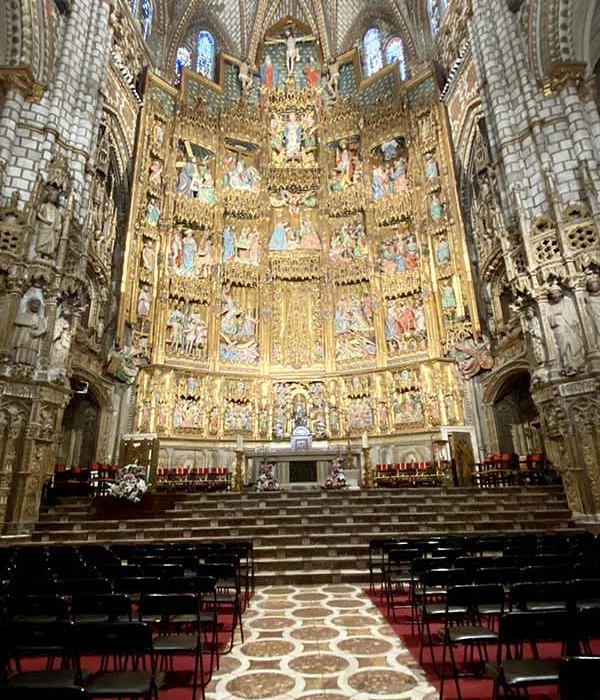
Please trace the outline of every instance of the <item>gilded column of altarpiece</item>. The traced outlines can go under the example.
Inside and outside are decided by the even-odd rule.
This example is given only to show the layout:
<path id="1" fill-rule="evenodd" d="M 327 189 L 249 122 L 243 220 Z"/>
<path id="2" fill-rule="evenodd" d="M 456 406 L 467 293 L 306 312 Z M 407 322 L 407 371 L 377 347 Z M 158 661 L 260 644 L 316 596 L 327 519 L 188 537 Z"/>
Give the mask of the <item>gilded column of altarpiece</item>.
<path id="1" fill-rule="evenodd" d="M 213 89 L 205 80 L 186 75 L 187 87 L 177 91 L 151 75 L 148 81 L 138 143 L 135 193 L 131 213 L 119 337 L 144 364 L 139 374 L 135 426 L 139 432 L 155 432 L 169 440 L 230 440 L 237 435 L 260 442 L 289 439 L 296 407 L 303 406 L 315 439 L 343 439 L 366 432 L 373 436 L 437 432 L 440 426 L 464 423 L 460 380 L 449 353 L 456 342 L 478 333 L 478 323 L 454 181 L 446 123 L 429 74 L 404 85 L 389 71 L 382 71 L 381 85 L 372 79 L 360 95 L 342 94 L 329 102 L 317 80 L 287 80 L 283 86 L 256 85 L 254 94 L 215 108 L 200 95 Z M 195 79 L 195 100 L 188 98 Z"/>

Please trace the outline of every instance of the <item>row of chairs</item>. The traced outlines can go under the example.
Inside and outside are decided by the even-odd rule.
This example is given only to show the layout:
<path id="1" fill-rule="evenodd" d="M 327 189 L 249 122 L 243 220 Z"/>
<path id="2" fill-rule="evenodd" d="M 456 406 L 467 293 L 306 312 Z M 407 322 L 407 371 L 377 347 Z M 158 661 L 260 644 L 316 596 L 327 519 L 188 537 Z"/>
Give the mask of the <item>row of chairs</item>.
<path id="1" fill-rule="evenodd" d="M 214 647 L 215 626 L 211 620 L 205 621 L 193 595 L 160 594 L 144 597 L 140 602 L 140 614 L 146 621 L 89 621 L 85 622 L 57 621 L 50 622 L 14 621 L 0 627 L 0 695 L 4 698 L 42 698 L 99 697 L 158 698 L 158 689 L 164 683 L 166 672 L 173 669 L 174 657 L 188 657 L 192 683 L 192 700 L 200 687 L 202 699 L 214 668 L 212 651 L 207 662 L 205 646 Z"/>
<path id="2" fill-rule="evenodd" d="M 482 488 L 488 488 L 518 486 L 539 485 L 547 483 L 551 476 L 543 455 L 538 453 L 526 455 L 522 457 L 515 454 L 503 453 L 486 456 L 482 463 L 477 463 L 472 474 L 473 485 Z"/>
<path id="3" fill-rule="evenodd" d="M 182 490 L 189 491 L 210 492 L 227 491 L 231 485 L 231 471 L 226 467 L 181 467 L 158 467 L 155 482 L 158 491 L 178 491 Z"/>
<path id="4" fill-rule="evenodd" d="M 504 534 L 489 536 L 428 536 L 401 538 L 397 537 L 379 537 L 370 539 L 368 556 L 370 589 L 374 591 L 378 584 L 382 591 L 385 585 L 385 573 L 389 551 L 403 549 L 413 551 L 414 558 L 424 557 L 448 559 L 473 558 L 475 567 L 483 569 L 496 565 L 500 567 L 520 567 L 524 565 L 532 565 L 532 559 L 536 556 L 538 566 L 547 565 L 571 567 L 577 565 L 584 567 L 598 559 L 600 555 L 600 539 L 590 532 L 572 532 L 574 533 L 514 534 Z M 541 557 L 553 557 L 553 559 L 545 559 Z"/>
<path id="5" fill-rule="evenodd" d="M 486 671 L 494 680 L 493 698 L 532 686 L 558 683 L 560 666 L 558 657 L 543 665 L 529 664 L 532 659 L 524 657 L 524 642 L 535 639 L 536 631 L 540 632 L 539 642 L 560 642 L 562 654 L 592 654 L 591 640 L 600 637 L 600 544 L 595 536 L 583 533 L 534 536 L 482 538 L 419 538 L 403 541 L 373 541 L 372 548 L 381 567 L 380 595 L 386 598 L 388 616 L 398 623 L 397 609 L 408 608 L 411 631 L 417 630 L 420 662 L 424 663 L 427 649 L 434 670 L 441 678 L 443 698 L 447 660 L 449 660 L 457 694 L 461 698 L 460 677 L 456 648 L 464 648 L 462 665 L 477 652 L 480 672 L 487 663 Z M 549 629 L 546 614 L 562 616 L 562 622 Z M 496 651 L 495 661 L 490 665 L 488 649 L 491 645 Z M 442 645 L 441 660 L 434 650 Z M 539 652 L 534 642 L 532 655 Z"/>
<path id="6" fill-rule="evenodd" d="M 404 462 L 393 464 L 377 464 L 375 468 L 375 482 L 378 487 L 385 488 L 435 487 L 442 486 L 451 475 L 451 467 L 449 462 Z"/>

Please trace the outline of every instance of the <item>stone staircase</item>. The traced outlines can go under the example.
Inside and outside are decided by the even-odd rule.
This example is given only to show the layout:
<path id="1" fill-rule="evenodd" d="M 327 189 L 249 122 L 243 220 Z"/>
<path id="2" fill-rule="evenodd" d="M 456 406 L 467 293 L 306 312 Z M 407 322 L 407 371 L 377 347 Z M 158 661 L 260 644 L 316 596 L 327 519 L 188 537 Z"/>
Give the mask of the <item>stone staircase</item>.
<path id="1" fill-rule="evenodd" d="M 31 539 L 38 543 L 136 543 L 161 541 L 182 542 L 222 539 L 253 540 L 255 549 L 257 585 L 278 584 L 311 584 L 367 581 L 368 539 L 387 536 L 421 536 L 447 534 L 486 535 L 504 533 L 529 533 L 572 529 L 571 516 L 562 487 L 501 488 L 492 490 L 427 488 L 407 490 L 386 490 L 330 492 L 320 491 L 269 493 L 182 494 L 173 507 L 161 517 L 138 519 L 93 519 L 90 515 L 90 501 L 75 499 L 49 508 L 42 514 Z"/>

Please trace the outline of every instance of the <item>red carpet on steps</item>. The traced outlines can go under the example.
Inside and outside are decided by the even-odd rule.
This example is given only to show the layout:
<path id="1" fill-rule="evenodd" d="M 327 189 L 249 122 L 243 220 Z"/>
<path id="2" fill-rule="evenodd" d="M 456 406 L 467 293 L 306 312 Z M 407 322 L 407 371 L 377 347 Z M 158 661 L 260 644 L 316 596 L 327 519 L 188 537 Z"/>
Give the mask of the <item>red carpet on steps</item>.
<path id="1" fill-rule="evenodd" d="M 396 633 L 402 640 L 415 660 L 419 660 L 419 640 L 415 630 L 415 634 L 411 634 L 410 613 L 410 607 L 396 607 L 396 623 L 391 615 L 387 616 L 386 603 L 380 597 L 378 592 L 371 593 L 368 589 L 364 591 L 370 598 Z M 492 680 L 484 678 L 460 678 L 461 693 L 464 700 L 490 700 L 492 696 Z M 527 700 L 559 700 L 559 693 L 557 687 L 531 689 Z M 429 649 L 426 647 L 422 667 L 429 681 L 439 690 L 440 686 L 440 680 L 433 668 L 429 654 Z M 448 664 L 444 689 L 444 700 L 453 700 L 457 698 L 456 687 Z M 560 645 L 545 644 L 539 646 L 542 654 L 556 657 L 560 657 Z M 434 646 L 436 665 L 440 667 L 443 648 Z M 600 644 L 592 645 L 592 651 L 600 655 Z M 490 659 L 494 659 L 496 648 L 489 649 Z M 431 626 L 434 631 L 440 627 Z"/>

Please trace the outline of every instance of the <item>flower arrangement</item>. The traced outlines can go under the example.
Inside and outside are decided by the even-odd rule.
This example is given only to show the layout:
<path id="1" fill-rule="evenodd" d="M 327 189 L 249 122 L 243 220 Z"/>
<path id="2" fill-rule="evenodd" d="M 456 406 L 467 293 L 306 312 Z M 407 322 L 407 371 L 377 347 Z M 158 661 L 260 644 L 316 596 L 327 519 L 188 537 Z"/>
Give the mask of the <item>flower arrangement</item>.
<path id="1" fill-rule="evenodd" d="M 135 503 L 139 502 L 149 486 L 146 480 L 146 467 L 135 464 L 130 464 L 122 467 L 118 471 L 115 483 L 110 486 L 109 491 L 109 495 L 119 498 L 125 499 Z"/>
<path id="2" fill-rule="evenodd" d="M 273 471 L 275 466 L 271 463 L 264 463 L 260 465 L 258 478 L 256 484 L 256 490 L 260 492 L 267 491 L 281 491 L 281 486 L 279 482 L 275 477 Z"/>
<path id="3" fill-rule="evenodd" d="M 331 462 L 331 470 L 329 475 L 321 487 L 327 490 L 342 489 L 347 487 L 347 481 L 344 472 L 344 458 L 338 457 Z"/>

